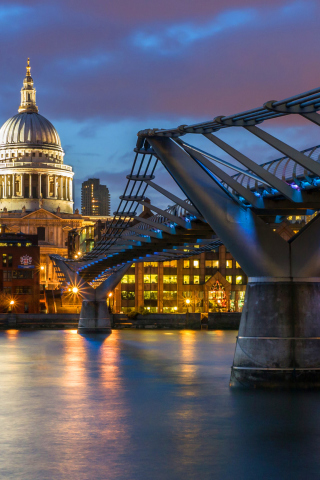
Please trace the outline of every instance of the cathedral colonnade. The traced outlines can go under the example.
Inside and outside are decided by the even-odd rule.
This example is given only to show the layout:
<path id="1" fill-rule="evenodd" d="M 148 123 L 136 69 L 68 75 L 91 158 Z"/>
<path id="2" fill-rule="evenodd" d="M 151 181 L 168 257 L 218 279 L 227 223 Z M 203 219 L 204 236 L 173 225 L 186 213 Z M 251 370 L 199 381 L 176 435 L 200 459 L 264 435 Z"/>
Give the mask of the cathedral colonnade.
<path id="1" fill-rule="evenodd" d="M 73 173 L 66 174 L 66 172 L 60 173 L 62 172 L 42 172 L 38 170 L 36 173 L 34 168 L 29 172 L 22 172 L 9 170 L 5 173 L 0 173 L 0 199 L 2 200 L 10 198 L 23 199 L 39 199 L 44 198 L 48 199 L 63 200 L 73 202 Z"/>

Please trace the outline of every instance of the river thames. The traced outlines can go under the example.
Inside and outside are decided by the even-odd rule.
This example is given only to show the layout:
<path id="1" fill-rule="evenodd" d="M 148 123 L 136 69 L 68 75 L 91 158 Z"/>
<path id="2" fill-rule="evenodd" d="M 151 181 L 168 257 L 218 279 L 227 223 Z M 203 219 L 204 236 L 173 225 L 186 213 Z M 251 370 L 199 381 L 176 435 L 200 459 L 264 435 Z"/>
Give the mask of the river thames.
<path id="1" fill-rule="evenodd" d="M 320 479 L 320 392 L 272 392 L 233 390 L 229 389 L 229 379 L 237 332 L 159 331 L 116 330 L 108 337 L 83 337 L 72 331 L 50 331 L 20 332 L 12 330 L 0 333 L 1 379 L 0 399 L 1 433 L 1 451 L 0 478 L 19 480 L 128 480 L 255 479 Z"/>

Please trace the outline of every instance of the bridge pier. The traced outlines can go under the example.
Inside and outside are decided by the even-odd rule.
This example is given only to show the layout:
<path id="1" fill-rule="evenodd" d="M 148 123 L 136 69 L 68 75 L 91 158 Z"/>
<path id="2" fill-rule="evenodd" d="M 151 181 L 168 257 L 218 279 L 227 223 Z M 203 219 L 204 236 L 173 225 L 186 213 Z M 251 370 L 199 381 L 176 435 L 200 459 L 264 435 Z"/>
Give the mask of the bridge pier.
<path id="1" fill-rule="evenodd" d="M 313 281 L 301 281 L 304 279 L 260 279 L 251 279 L 247 287 L 245 302 L 242 314 L 231 373 L 230 386 L 235 387 L 294 388 L 320 388 L 320 314 L 319 310 L 320 300 L 320 278 Z"/>
<path id="2" fill-rule="evenodd" d="M 118 284 L 123 276 L 131 266 L 131 262 L 123 266 L 113 273 L 102 283 L 95 289 L 81 278 L 82 277 L 74 271 L 60 258 L 52 256 L 52 259 L 56 264 L 65 277 L 66 281 L 72 285 L 77 287 L 82 299 L 82 304 L 78 326 L 78 333 L 84 334 L 87 333 L 103 333 L 107 334 L 111 333 L 111 316 L 106 302 L 107 294 L 113 290 Z"/>
<path id="3" fill-rule="evenodd" d="M 78 328 L 78 333 L 111 333 L 111 316 L 108 309 L 106 301 L 102 301 L 90 300 L 83 299 L 82 304 L 79 321 Z"/>

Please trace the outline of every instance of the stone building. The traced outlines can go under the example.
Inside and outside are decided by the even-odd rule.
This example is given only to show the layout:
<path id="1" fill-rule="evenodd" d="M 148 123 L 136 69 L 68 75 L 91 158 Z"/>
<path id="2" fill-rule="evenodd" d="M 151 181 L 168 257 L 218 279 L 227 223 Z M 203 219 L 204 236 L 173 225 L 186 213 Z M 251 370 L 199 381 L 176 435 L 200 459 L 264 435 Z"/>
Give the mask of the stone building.
<path id="1" fill-rule="evenodd" d="M 14 233 L 21 232 L 38 236 L 40 251 L 41 274 L 40 283 L 48 288 L 56 288 L 59 283 L 49 256 L 54 253 L 67 257 L 67 236 L 69 230 L 81 228 L 86 225 L 93 225 L 90 219 L 82 217 L 77 210 L 73 214 L 73 172 L 71 166 L 64 164 L 64 153 L 58 133 L 50 121 L 38 113 L 38 108 L 36 104 L 36 92 L 31 74 L 31 67 L 28 59 L 26 75 L 21 92 L 21 102 L 17 114 L 6 121 L 0 129 L 0 222 L 6 225 L 7 231 Z"/>

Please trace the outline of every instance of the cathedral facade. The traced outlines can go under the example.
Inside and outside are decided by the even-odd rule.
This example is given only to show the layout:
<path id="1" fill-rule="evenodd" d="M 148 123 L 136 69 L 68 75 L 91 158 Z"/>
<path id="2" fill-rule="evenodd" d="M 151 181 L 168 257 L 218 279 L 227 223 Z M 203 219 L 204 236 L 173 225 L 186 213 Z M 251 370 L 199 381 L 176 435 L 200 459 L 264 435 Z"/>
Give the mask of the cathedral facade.
<path id="1" fill-rule="evenodd" d="M 38 235 L 40 250 L 40 262 L 41 274 L 40 283 L 49 288 L 54 288 L 58 286 L 59 282 L 52 265 L 49 255 L 55 253 L 67 257 L 67 241 L 68 231 L 72 229 L 78 229 L 94 223 L 88 218 L 82 217 L 77 210 L 73 214 L 73 178 L 74 174 L 71 166 L 64 164 L 64 153 L 58 133 L 50 121 L 38 113 L 38 108 L 36 104 L 36 92 L 31 74 L 31 67 L 28 59 L 26 73 L 21 91 L 21 102 L 17 114 L 6 121 L 0 129 L 0 223 L 5 225 L 8 232 L 15 233 L 19 232 Z"/>

